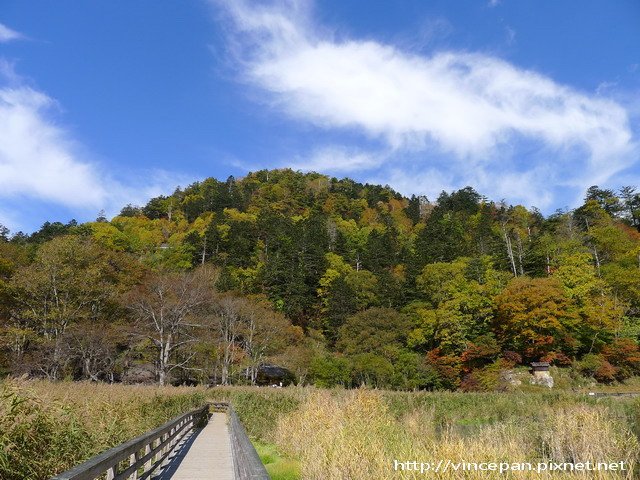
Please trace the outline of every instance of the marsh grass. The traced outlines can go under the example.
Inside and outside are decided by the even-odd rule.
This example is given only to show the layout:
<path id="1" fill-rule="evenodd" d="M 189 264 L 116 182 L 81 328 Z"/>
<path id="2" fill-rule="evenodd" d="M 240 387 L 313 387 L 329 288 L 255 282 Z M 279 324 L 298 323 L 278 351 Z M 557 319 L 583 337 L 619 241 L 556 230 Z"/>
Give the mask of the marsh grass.
<path id="1" fill-rule="evenodd" d="M 632 419 L 628 414 L 639 406 L 637 402 L 597 402 L 570 394 L 511 395 L 507 394 L 410 394 L 357 390 L 337 395 L 320 391 L 310 394 L 296 412 L 280 417 L 275 434 L 275 443 L 285 456 L 300 459 L 302 479 L 353 479 L 426 478 L 424 473 L 393 471 L 393 460 L 405 461 L 500 462 L 587 462 L 625 462 L 629 470 L 625 472 L 538 473 L 454 472 L 431 474 L 427 478 L 455 479 L 506 478 L 510 479 L 571 478 L 635 478 L 633 471 L 640 452 L 638 441 L 631 428 Z"/>
<path id="2" fill-rule="evenodd" d="M 47 478 L 105 449 L 134 437 L 207 400 L 226 400 L 233 404 L 273 478 L 278 480 L 438 478 L 443 479 L 476 479 L 637 478 L 633 471 L 572 474 L 530 473 L 452 472 L 427 475 L 393 470 L 393 460 L 406 461 L 536 462 L 624 461 L 629 468 L 634 468 L 639 456 L 640 398 L 590 398 L 584 395 L 558 391 L 540 391 L 505 393 L 392 392 L 372 390 L 324 390 L 312 388 L 293 388 L 217 387 L 209 389 L 169 387 L 165 388 L 79 383 L 22 382 L 13 380 L 0 385 L 0 478 L 4 480 Z"/>
<path id="3" fill-rule="evenodd" d="M 228 401 L 232 404 L 250 437 L 266 443 L 272 443 L 274 431 L 280 418 L 297 410 L 309 393 L 316 390 L 309 388 L 296 387 L 282 388 L 258 387 L 215 387 L 207 390 L 207 398 L 214 401 Z"/>
<path id="4" fill-rule="evenodd" d="M 635 468 L 639 453 L 637 434 L 640 430 L 640 398 L 594 398 L 566 391 L 537 389 L 513 393 L 397 392 L 370 390 L 324 390 L 312 388 L 277 389 L 242 387 L 216 388 L 208 391 L 208 396 L 233 403 L 250 435 L 263 455 L 263 460 L 272 473 L 275 463 L 294 465 L 299 462 L 300 474 L 294 478 L 295 468 L 289 469 L 284 478 L 323 479 L 351 479 L 426 478 L 424 474 L 393 471 L 393 460 L 504 462 L 536 462 L 624 461 L 629 468 Z M 575 474 L 514 472 L 499 474 L 485 472 L 447 473 L 428 477 L 445 479 L 464 478 L 538 479 L 550 478 L 635 478 L 631 471 Z"/>
<path id="5" fill-rule="evenodd" d="M 0 384 L 0 479 L 7 480 L 46 479 L 77 464 L 90 457 L 152 429 L 180 414 L 203 404 L 205 400 L 204 390 L 191 388 L 164 388 L 84 383 L 8 380 Z"/>

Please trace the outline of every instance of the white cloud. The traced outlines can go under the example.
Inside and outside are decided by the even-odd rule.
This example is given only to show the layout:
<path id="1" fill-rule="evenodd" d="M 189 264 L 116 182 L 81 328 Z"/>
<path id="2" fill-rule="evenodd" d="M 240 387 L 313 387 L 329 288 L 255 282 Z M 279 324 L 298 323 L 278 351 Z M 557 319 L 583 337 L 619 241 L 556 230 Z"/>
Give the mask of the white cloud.
<path id="1" fill-rule="evenodd" d="M 75 146 L 66 132 L 48 117 L 49 113 L 55 106 L 55 102 L 44 94 L 27 86 L 6 86 L 0 89 L 0 190 L 3 196 L 26 194 L 70 206 L 98 206 L 104 203 L 106 192 L 94 167 L 78 159 L 75 150 Z"/>
<path id="2" fill-rule="evenodd" d="M 0 23 L 0 43 L 7 42 L 24 38 L 24 36 L 18 32 L 15 31 Z"/>
<path id="3" fill-rule="evenodd" d="M 372 140 L 385 142 L 385 149 L 397 152 L 425 152 L 421 161 L 424 171 L 434 166 L 447 169 L 457 179 L 490 177 L 491 172 L 500 172 L 500 176 L 524 187 L 517 177 L 536 183 L 529 187 L 542 189 L 537 197 L 547 200 L 552 196 L 547 171 L 555 171 L 556 184 L 584 188 L 596 178 L 609 177 L 629 166 L 637 149 L 629 124 L 628 113 L 619 103 L 564 86 L 537 72 L 517 67 L 497 57 L 481 53 L 440 50 L 426 57 L 371 40 L 338 40 L 311 21 L 312 4 L 306 1 L 286 0 L 264 4 L 237 0 L 222 2 L 230 21 L 231 39 L 245 80 L 270 94 L 270 103 L 293 117 L 326 129 L 346 129 L 360 131 Z M 371 164 L 356 157 L 348 161 L 341 155 L 323 155 L 314 161 L 328 169 L 359 171 Z M 527 155 L 530 165 L 522 164 L 517 145 L 523 142 L 536 143 L 541 155 Z M 449 159 L 445 164 L 426 160 L 443 154 Z M 506 183 L 497 181 L 491 183 L 495 189 L 507 191 Z M 480 169 L 471 175 L 469 169 Z"/>
<path id="4" fill-rule="evenodd" d="M 403 168 L 393 167 L 381 174 L 370 175 L 365 181 L 374 184 L 390 185 L 398 191 L 406 195 L 417 194 L 425 195 L 431 200 L 435 200 L 443 190 L 448 191 L 455 189 L 456 182 L 452 175 L 442 169 L 428 168 L 422 169 L 415 171 L 408 170 L 406 165 Z"/>
<path id="5" fill-rule="evenodd" d="M 598 85 L 596 89 L 596 93 L 599 95 L 605 95 L 607 94 L 618 86 L 618 82 L 616 81 L 603 81 Z"/>
<path id="6" fill-rule="evenodd" d="M 12 232 L 16 232 L 21 229 L 21 225 L 19 219 L 15 217 L 15 213 L 9 209 L 5 208 L 4 206 L 0 206 L 0 225 L 6 227 Z"/>
<path id="7" fill-rule="evenodd" d="M 289 163 L 290 168 L 308 171 L 325 172 L 346 172 L 370 170 L 379 166 L 385 161 L 385 155 L 380 153 L 374 153 L 366 152 L 356 149 L 348 149 L 336 146 L 319 148 L 306 158 L 298 158 Z"/>
<path id="8" fill-rule="evenodd" d="M 23 226 L 29 223 L 19 219 L 28 210 L 28 204 L 21 205 L 20 199 L 46 202 L 74 209 L 76 219 L 93 215 L 100 209 L 105 209 L 108 214 L 115 214 L 127 203 L 145 203 L 151 196 L 169 192 L 176 186 L 176 176 L 161 171 L 149 172 L 121 180 L 110 174 L 97 162 L 87 159 L 87 149 L 74 139 L 70 131 L 55 120 L 57 105 L 55 101 L 44 93 L 31 87 L 15 73 L 9 63 L 0 59 L 0 93 L 0 199 L 13 207 L 0 209 L 0 223 Z"/>

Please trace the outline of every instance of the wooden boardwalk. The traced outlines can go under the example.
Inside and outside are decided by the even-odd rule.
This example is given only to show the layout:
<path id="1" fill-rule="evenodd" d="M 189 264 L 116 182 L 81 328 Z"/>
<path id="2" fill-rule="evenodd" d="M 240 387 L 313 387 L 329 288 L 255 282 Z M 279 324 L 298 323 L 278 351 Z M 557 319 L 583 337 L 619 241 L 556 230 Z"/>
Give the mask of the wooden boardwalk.
<path id="1" fill-rule="evenodd" d="M 190 435 L 181 442 L 182 444 L 170 458 L 168 463 L 163 469 L 162 474 L 158 478 L 165 480 L 234 480 L 234 472 L 230 436 L 227 422 L 228 416 L 221 412 L 213 412 L 207 426 L 202 429 L 194 429 Z"/>
<path id="2" fill-rule="evenodd" d="M 157 428 L 103 452 L 56 476 L 51 480 L 78 480 L 121 479 L 152 478 L 158 480 L 269 480 L 269 475 L 232 406 L 226 402 L 208 402 L 204 406 L 183 414 Z M 204 428 L 194 427 L 203 423 L 208 416 L 209 420 Z"/>

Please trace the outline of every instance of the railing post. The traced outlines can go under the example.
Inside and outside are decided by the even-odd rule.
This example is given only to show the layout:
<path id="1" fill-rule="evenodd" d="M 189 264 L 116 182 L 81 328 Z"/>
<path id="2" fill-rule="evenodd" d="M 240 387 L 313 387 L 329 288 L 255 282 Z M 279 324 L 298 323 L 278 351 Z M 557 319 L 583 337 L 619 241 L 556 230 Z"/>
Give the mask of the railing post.
<path id="1" fill-rule="evenodd" d="M 157 463 L 161 455 L 161 451 L 159 449 L 154 456 L 153 459 L 153 463 Z M 159 446 L 161 442 L 161 438 L 160 437 L 156 439 L 152 445 L 155 448 Z"/>
<path id="2" fill-rule="evenodd" d="M 115 476 L 115 466 L 113 466 L 107 470 L 106 475 L 106 480 L 113 480 Z"/>
<path id="3" fill-rule="evenodd" d="M 152 459 L 150 457 L 144 465 L 144 472 L 146 473 L 151 467 L 152 463 Z M 151 450 L 152 441 L 145 446 L 144 455 L 146 455 L 150 454 Z"/>
<path id="4" fill-rule="evenodd" d="M 132 468 L 132 466 L 136 465 L 138 457 L 138 452 L 134 452 L 136 453 L 131 454 L 129 460 L 129 464 Z M 137 480 L 138 475 L 137 468 L 129 478 L 129 480 Z"/>
<path id="5" fill-rule="evenodd" d="M 166 442 L 164 447 L 160 450 L 162 451 L 162 456 L 164 456 L 168 450 L 169 446 L 168 441 L 169 437 L 169 433 L 167 431 L 162 437 L 162 442 Z"/>
<path id="6" fill-rule="evenodd" d="M 169 449 L 173 449 L 174 445 L 175 447 L 176 438 L 174 435 L 176 431 L 176 427 L 175 427 L 170 430 L 170 436 L 171 440 L 169 443 Z"/>

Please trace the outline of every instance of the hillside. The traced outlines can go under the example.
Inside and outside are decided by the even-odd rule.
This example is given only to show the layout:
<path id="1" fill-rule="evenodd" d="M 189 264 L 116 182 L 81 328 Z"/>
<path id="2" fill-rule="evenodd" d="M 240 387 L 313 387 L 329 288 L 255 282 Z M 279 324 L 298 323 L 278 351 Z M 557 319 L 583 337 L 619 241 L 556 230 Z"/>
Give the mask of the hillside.
<path id="1" fill-rule="evenodd" d="M 640 372 L 640 195 L 628 186 L 617 192 L 591 186 L 581 207 L 573 211 L 560 211 L 546 218 L 538 211 L 489 200 L 470 187 L 441 195 L 432 201 L 424 197 L 404 197 L 390 188 L 288 170 L 261 170 L 240 179 L 206 179 L 140 206 L 127 205 L 110 222 L 103 216 L 87 224 L 49 222 L 32 235 L 3 233 L 0 245 L 0 365 L 6 374 L 133 381 L 137 378 L 176 382 L 250 383 L 256 381 L 261 363 L 275 363 L 288 367 L 300 381 L 324 386 L 366 384 L 400 389 L 427 388 L 482 390 L 502 388 L 499 371 L 536 360 L 546 360 L 602 382 L 620 381 Z M 172 312 L 158 321 L 153 312 Z"/>

